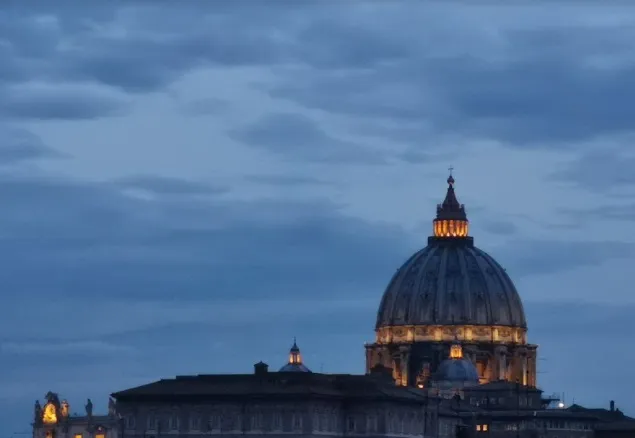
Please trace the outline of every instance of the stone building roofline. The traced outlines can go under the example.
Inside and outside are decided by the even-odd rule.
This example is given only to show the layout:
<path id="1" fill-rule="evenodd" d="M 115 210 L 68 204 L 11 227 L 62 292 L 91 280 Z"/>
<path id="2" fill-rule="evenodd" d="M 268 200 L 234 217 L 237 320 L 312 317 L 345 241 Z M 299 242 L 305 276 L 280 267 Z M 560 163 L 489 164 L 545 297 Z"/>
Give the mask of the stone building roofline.
<path id="1" fill-rule="evenodd" d="M 339 399 L 346 398 L 373 400 L 387 400 L 397 402 L 421 404 L 429 402 L 430 397 L 425 392 L 414 388 L 396 386 L 392 380 L 379 379 L 375 376 L 369 375 L 269 372 L 264 374 L 236 374 L 180 376 L 170 379 L 164 379 L 148 384 L 113 393 L 112 397 L 119 401 L 146 400 L 161 402 L 171 402 L 179 400 L 207 399 L 211 398 L 226 399 L 262 398 L 295 399 L 310 396 Z"/>
<path id="2" fill-rule="evenodd" d="M 470 387 L 469 390 L 472 391 L 509 391 L 514 392 L 518 391 L 522 393 L 532 392 L 536 392 L 543 393 L 541 389 L 531 386 L 513 382 L 501 380 L 494 381 Z"/>

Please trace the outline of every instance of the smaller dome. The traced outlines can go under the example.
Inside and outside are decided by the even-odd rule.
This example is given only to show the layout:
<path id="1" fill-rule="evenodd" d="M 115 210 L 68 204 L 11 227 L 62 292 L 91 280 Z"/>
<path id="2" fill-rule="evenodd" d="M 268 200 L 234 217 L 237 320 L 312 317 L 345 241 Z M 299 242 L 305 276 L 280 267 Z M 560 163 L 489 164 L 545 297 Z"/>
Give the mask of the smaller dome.
<path id="1" fill-rule="evenodd" d="M 294 343 L 290 350 L 289 357 L 289 361 L 287 364 L 280 368 L 279 372 L 311 372 L 303 363 L 301 354 L 294 337 Z"/>
<path id="2" fill-rule="evenodd" d="M 463 357 L 462 348 L 458 342 L 451 346 L 450 357 L 442 362 L 439 366 L 433 378 L 438 382 L 446 382 L 470 384 L 479 384 L 479 379 L 478 372 L 472 362 L 468 359 Z"/>

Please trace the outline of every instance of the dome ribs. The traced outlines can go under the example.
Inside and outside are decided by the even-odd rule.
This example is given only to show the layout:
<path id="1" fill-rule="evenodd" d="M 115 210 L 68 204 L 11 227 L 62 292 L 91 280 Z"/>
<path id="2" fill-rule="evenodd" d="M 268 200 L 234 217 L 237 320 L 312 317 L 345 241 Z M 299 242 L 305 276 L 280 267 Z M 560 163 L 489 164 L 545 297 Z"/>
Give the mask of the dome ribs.
<path id="1" fill-rule="evenodd" d="M 434 242 L 408 260 L 393 278 L 385 293 L 378 313 L 377 328 L 395 325 L 499 325 L 525 328 L 526 324 L 523 307 L 515 287 L 503 268 L 488 254 L 474 246 L 440 242 Z"/>
<path id="2" fill-rule="evenodd" d="M 427 306 L 431 295 L 428 289 L 423 289 L 427 285 L 429 281 L 435 281 L 435 279 L 430 277 L 431 272 L 429 266 L 430 261 L 436 256 L 437 248 L 429 246 L 427 251 L 421 251 L 418 259 L 422 262 L 414 285 L 412 289 L 412 294 L 410 298 L 409 307 L 411 310 L 407 323 L 421 319 L 425 313 L 425 306 Z"/>
<path id="3" fill-rule="evenodd" d="M 395 324 L 395 317 L 394 319 L 396 305 L 399 299 L 399 296 L 402 289 L 402 284 L 409 271 L 409 269 L 414 259 L 418 257 L 422 252 L 426 251 L 426 247 L 411 256 L 398 270 L 393 276 L 382 298 L 381 304 L 378 310 L 378 316 L 376 325 L 376 329 L 382 326 L 393 325 Z"/>
<path id="4" fill-rule="evenodd" d="M 469 256 L 469 251 L 462 253 L 458 260 L 460 268 L 460 273 L 461 289 L 464 293 L 462 295 L 463 303 L 461 317 L 461 323 L 464 323 L 474 319 L 475 315 L 472 300 L 472 288 L 469 277 L 467 268 L 468 264 L 467 259 Z"/>
<path id="5" fill-rule="evenodd" d="M 504 294 L 508 312 L 509 320 L 509 325 L 514 326 L 526 327 L 526 323 L 523 304 L 517 291 L 513 283 L 503 267 L 492 257 L 488 254 L 484 253 L 488 262 L 492 268 Z"/>
<path id="6" fill-rule="evenodd" d="M 448 254 L 447 248 L 443 248 L 441 252 L 440 262 L 438 266 L 438 277 L 437 288 L 435 292 L 434 301 L 432 324 L 442 324 L 445 316 L 443 312 L 445 305 L 446 298 L 445 294 L 446 286 L 446 274 Z"/>

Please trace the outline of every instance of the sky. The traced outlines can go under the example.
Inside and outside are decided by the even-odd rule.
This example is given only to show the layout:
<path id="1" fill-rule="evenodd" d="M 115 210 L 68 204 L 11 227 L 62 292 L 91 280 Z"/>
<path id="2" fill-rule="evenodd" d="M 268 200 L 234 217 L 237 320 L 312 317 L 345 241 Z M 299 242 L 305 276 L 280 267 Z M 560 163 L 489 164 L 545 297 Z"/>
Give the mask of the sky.
<path id="1" fill-rule="evenodd" d="M 566 402 L 607 408 L 611 399 L 626 412 L 635 413 L 635 402 L 623 377 L 632 375 L 634 299 L 631 274 L 635 256 L 635 149 L 635 54 L 635 7 L 623 3 L 500 3 L 400 1 L 220 1 L 208 2 L 5 2 L 0 8 L 0 370 L 0 438 L 28 433 L 34 401 L 50 390 L 69 400 L 73 412 L 83 413 L 86 397 L 104 412 L 109 392 L 179 374 L 247 372 L 261 359 L 275 368 L 283 365 L 294 336 L 313 371 L 363 373 L 365 342 L 373 342 L 376 311 L 391 274 L 415 251 L 426 245 L 436 205 L 444 198 L 448 168 L 453 166 L 457 195 L 466 207 L 476 245 L 496 258 L 515 281 L 527 313 L 530 341 L 539 345 L 539 386 L 548 393 L 566 393 Z"/>

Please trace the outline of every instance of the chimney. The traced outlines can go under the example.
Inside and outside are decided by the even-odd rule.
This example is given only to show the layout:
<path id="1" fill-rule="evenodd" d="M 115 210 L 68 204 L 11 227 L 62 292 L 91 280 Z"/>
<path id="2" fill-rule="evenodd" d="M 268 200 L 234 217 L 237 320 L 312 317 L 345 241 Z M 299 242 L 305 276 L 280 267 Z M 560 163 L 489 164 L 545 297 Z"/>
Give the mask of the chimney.
<path id="1" fill-rule="evenodd" d="M 392 374 L 393 370 L 380 364 L 376 364 L 370 371 L 370 376 L 376 378 L 376 379 L 394 383 L 394 379 Z"/>
<path id="2" fill-rule="evenodd" d="M 610 411 L 613 412 L 615 411 L 615 403 L 612 399 L 610 402 Z"/>
<path id="3" fill-rule="evenodd" d="M 268 365 L 261 361 L 254 365 L 254 374 L 257 375 L 263 375 L 268 373 Z"/>

